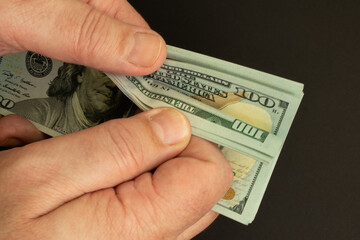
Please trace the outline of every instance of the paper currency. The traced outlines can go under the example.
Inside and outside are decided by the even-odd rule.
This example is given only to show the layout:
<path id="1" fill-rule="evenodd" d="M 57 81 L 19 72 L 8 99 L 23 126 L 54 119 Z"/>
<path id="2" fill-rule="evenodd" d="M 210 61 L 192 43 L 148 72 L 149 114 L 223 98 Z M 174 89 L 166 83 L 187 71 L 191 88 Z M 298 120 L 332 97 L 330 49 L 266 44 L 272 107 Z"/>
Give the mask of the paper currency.
<path id="1" fill-rule="evenodd" d="M 42 131 L 53 136 L 69 133 L 93 126 L 112 118 L 132 116 L 135 108 L 124 94 L 143 110 L 161 106 L 171 106 L 182 110 L 188 117 L 192 125 L 193 133 L 211 141 L 218 143 L 233 168 L 234 182 L 224 198 L 214 207 L 215 211 L 245 224 L 250 223 L 254 218 L 283 144 L 302 97 L 303 85 L 271 75 L 202 55 L 168 46 L 168 58 L 163 66 L 152 75 L 141 77 L 130 77 L 108 74 L 112 81 L 99 71 L 53 60 L 32 52 L 8 55 L 0 58 L 0 114 L 15 113 L 27 117 Z M 122 91 L 115 87 L 114 82 Z"/>
<path id="2" fill-rule="evenodd" d="M 103 72 L 77 65 L 59 62 L 32 52 L 23 53 L 8 55 L 0 58 L 0 107 L 0 113 L 5 115 L 13 113 L 23 116 L 30 120 L 42 131 L 52 136 L 70 133 L 84 129 L 93 126 L 110 119 L 129 116 L 132 110 L 133 104 L 115 85 Z"/>
<path id="3" fill-rule="evenodd" d="M 255 216 L 284 142 L 303 96 L 303 88 L 302 84 L 251 69 L 224 61 L 174 47 L 168 46 L 168 57 L 163 66 L 156 72 L 148 76 L 132 77 L 107 74 L 128 97 L 144 110 L 161 106 L 171 106 L 182 110 L 189 119 L 193 128 L 194 134 L 219 144 L 224 154 L 231 164 L 234 174 L 234 182 L 225 196 L 215 205 L 214 210 L 233 219 L 245 224 L 251 223 Z M 258 140 L 266 139 L 262 142 Z"/>

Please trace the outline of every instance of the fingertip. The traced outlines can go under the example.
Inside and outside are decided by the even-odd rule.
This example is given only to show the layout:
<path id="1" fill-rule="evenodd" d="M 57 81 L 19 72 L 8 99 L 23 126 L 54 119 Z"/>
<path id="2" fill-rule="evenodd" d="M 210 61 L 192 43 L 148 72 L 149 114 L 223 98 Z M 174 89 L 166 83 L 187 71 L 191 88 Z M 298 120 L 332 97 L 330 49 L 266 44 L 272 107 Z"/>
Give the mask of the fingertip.
<path id="1" fill-rule="evenodd" d="M 150 122 L 150 126 L 152 127 L 153 131 L 164 144 L 172 146 L 173 145 L 181 145 L 186 146 L 190 140 L 191 134 L 191 127 L 189 122 L 185 115 L 179 111 L 173 108 L 165 107 L 153 109 L 143 113 L 139 114 L 145 116 Z"/>
<path id="2" fill-rule="evenodd" d="M 102 71 L 121 75 L 136 76 L 142 76 L 150 74 L 154 72 L 160 68 L 166 59 L 167 55 L 167 48 L 165 40 L 157 33 L 149 29 L 143 28 L 137 26 L 127 25 L 125 28 L 122 22 L 123 31 L 122 34 L 118 36 L 118 46 L 110 50 L 108 54 L 104 54 L 103 52 L 97 53 L 90 59 L 91 61 L 84 64 L 85 65 L 98 69 Z"/>
<path id="3" fill-rule="evenodd" d="M 163 59 L 165 42 L 160 35 L 151 33 L 135 32 L 134 35 L 134 44 L 132 48 L 128 57 L 128 61 L 138 67 L 143 68 L 149 68 L 154 67 L 155 69 L 157 65 L 156 63 L 162 64 Z"/>
<path id="4" fill-rule="evenodd" d="M 142 28 L 134 27 L 133 31 L 133 35 L 128 43 L 129 48 L 120 48 L 127 49 L 128 53 L 125 55 L 125 59 L 123 62 L 119 57 L 119 65 L 109 71 L 110 72 L 117 74 L 135 76 L 142 76 L 150 74 L 154 72 L 160 68 L 166 59 L 167 55 L 167 48 L 165 40 L 159 34 L 154 31 L 148 29 Z"/>
<path id="5" fill-rule="evenodd" d="M 156 32 L 150 29 L 123 23 L 115 23 L 112 35 L 107 37 L 107 40 L 104 40 L 104 48 L 107 51 L 98 51 L 98 49 L 94 49 L 91 57 L 84 53 L 85 57 L 71 62 L 79 63 L 102 71 L 121 75 L 136 76 L 142 76 L 150 74 L 154 72 L 160 68 L 166 59 L 167 55 L 167 48 L 165 40 Z M 81 50 L 86 52 L 88 50 Z"/>

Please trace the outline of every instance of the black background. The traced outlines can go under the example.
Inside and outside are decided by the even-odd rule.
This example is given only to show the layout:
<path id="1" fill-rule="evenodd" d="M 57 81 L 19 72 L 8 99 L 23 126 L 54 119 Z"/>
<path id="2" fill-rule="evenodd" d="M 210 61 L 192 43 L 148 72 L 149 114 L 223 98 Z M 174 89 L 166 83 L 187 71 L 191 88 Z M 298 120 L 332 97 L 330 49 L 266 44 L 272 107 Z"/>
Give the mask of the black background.
<path id="1" fill-rule="evenodd" d="M 129 1 L 143 16 L 154 30 L 158 31 L 169 44 L 229 61 L 303 83 L 305 95 L 286 141 L 256 218 L 252 224 L 246 226 L 221 216 L 206 230 L 195 238 L 196 240 L 207 239 L 360 239 L 360 206 L 359 173 L 360 167 L 359 141 L 360 133 L 359 129 L 360 111 L 359 97 L 360 87 L 359 71 L 360 43 L 360 1 L 286 0 L 281 1 L 203 0 L 133 0 Z"/>

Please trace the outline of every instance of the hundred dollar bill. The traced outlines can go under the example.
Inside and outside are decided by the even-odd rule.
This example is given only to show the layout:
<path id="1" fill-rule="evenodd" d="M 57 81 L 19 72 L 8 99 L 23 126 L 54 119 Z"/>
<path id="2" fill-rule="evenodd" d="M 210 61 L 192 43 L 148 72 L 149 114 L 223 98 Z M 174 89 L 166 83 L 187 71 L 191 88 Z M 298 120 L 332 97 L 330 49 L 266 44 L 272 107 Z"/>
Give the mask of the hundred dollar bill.
<path id="1" fill-rule="evenodd" d="M 116 86 L 103 72 L 77 65 L 60 62 L 32 52 L 17 53 L 0 57 L 0 114 L 6 115 L 13 113 L 24 116 L 35 124 L 40 130 L 49 135 L 54 136 L 71 133 L 93 126 L 105 121 L 113 118 L 126 117 L 132 114 L 134 108 L 133 104 Z"/>
<path id="2" fill-rule="evenodd" d="M 234 181 L 228 192 L 215 206 L 214 210 L 244 224 L 248 224 L 252 222 L 256 214 L 284 142 L 303 96 L 303 84 L 203 55 L 174 47 L 168 46 L 168 56 L 163 66 L 153 74 L 146 76 L 131 77 L 108 74 L 124 93 L 143 110 L 161 106 L 173 106 L 183 111 L 188 117 L 191 123 L 194 134 L 219 144 L 222 151 L 231 164 L 234 174 Z M 268 138 L 268 145 L 256 142 L 263 138 Z"/>
<path id="3" fill-rule="evenodd" d="M 0 58 L 0 114 L 16 113 L 27 117 L 42 131 L 52 136 L 64 134 L 87 128 L 116 117 L 126 117 L 132 115 L 135 109 L 124 93 L 143 110 L 159 106 L 174 106 L 186 113 L 191 121 L 193 133 L 219 144 L 234 170 L 234 182 L 226 195 L 213 209 L 246 225 L 253 220 L 257 211 L 284 141 L 302 97 L 302 84 L 297 83 L 213 58 L 168 46 L 168 59 L 161 69 L 150 75 L 143 77 L 129 77 L 107 74 L 122 89 L 123 93 L 101 72 L 80 66 L 59 62 L 31 52 L 8 55 Z"/>

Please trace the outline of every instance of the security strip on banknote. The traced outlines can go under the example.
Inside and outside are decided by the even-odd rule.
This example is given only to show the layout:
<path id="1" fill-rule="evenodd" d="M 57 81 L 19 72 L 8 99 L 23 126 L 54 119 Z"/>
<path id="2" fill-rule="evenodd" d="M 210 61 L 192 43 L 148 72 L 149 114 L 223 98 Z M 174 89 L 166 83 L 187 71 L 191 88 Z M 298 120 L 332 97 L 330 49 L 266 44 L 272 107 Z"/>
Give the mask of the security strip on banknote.
<path id="1" fill-rule="evenodd" d="M 215 206 L 214 210 L 246 225 L 252 222 L 256 214 L 287 134 L 303 96 L 303 85 L 295 82 L 231 63 L 174 47 L 168 46 L 168 56 L 163 66 L 155 72 L 147 76 L 134 77 L 105 74 L 99 71 L 81 66 L 60 62 L 32 52 L 7 55 L 0 58 L 0 114 L 5 115 L 15 113 L 24 116 L 34 123 L 40 130 L 52 136 L 70 133 L 99 124 L 110 119 L 132 116 L 135 111 L 134 103 L 143 110 L 164 106 L 174 107 L 180 110 L 189 118 L 192 128 L 193 134 L 217 143 L 233 168 L 234 178 L 233 184 L 226 194 Z"/>

